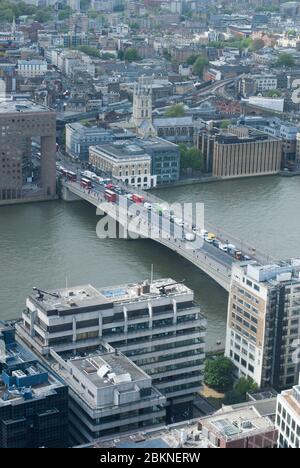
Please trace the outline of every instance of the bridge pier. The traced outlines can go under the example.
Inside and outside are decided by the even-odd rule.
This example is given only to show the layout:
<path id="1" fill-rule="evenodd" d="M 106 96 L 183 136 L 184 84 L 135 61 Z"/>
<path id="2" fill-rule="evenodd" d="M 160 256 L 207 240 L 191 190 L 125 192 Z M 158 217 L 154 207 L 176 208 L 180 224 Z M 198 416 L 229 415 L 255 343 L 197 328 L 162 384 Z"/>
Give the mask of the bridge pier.
<path id="1" fill-rule="evenodd" d="M 61 199 L 67 202 L 81 201 L 82 200 L 81 197 L 78 196 L 72 192 L 64 185 L 61 188 Z"/>

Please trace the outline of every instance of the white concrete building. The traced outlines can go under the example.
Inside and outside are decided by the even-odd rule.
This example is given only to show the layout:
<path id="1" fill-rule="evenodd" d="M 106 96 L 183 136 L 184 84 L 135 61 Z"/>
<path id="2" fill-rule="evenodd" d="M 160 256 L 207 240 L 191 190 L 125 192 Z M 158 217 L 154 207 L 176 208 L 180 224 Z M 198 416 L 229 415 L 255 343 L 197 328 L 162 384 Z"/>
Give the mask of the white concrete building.
<path id="1" fill-rule="evenodd" d="M 57 356 L 58 372 L 56 363 L 52 366 L 68 385 L 70 398 L 69 405 L 70 436 L 74 445 L 93 441 L 97 438 L 107 438 L 108 434 L 117 436 L 125 432 L 148 429 L 165 424 L 166 412 L 166 398 L 156 389 L 152 385 L 152 379 L 140 368 L 122 354 L 116 350 L 111 352 L 90 354 L 85 357 L 79 357 L 63 361 Z M 54 352 L 51 359 L 55 358 Z"/>
<path id="2" fill-rule="evenodd" d="M 277 398 L 276 421 L 276 427 L 278 431 L 278 448 L 300 448 L 300 376 L 299 378 L 299 385 L 293 387 L 292 389 L 283 391 Z"/>
<path id="3" fill-rule="evenodd" d="M 21 76 L 29 78 L 33 78 L 46 75 L 47 69 L 47 62 L 42 60 L 18 60 L 18 74 Z"/>
<path id="4" fill-rule="evenodd" d="M 17 326 L 19 336 L 41 355 L 48 355 L 52 347 L 57 353 L 70 352 L 93 352 L 106 343 L 123 353 L 152 377 L 154 386 L 169 398 L 180 398 L 191 400 L 201 387 L 203 375 L 205 352 L 206 321 L 194 299 L 194 292 L 183 284 L 177 284 L 171 279 L 161 279 L 149 284 L 148 282 L 96 289 L 90 285 L 64 289 L 52 292 L 53 296 L 42 294 L 33 294 L 27 300 L 27 310 L 22 313 L 23 322 Z"/>
<path id="5" fill-rule="evenodd" d="M 131 141 L 116 141 L 116 142 L 99 146 L 89 146 L 89 162 L 102 171 L 117 179 L 134 187 L 147 189 L 157 186 L 157 175 L 151 175 L 151 168 L 152 158 L 142 147 L 132 143 Z"/>

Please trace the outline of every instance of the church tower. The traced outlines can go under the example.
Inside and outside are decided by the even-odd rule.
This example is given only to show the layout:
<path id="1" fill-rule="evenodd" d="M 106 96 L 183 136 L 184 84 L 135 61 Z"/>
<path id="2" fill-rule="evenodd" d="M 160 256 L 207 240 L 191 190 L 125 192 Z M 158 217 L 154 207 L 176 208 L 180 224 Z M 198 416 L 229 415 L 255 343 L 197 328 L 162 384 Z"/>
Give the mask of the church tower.
<path id="1" fill-rule="evenodd" d="M 136 126 L 138 134 L 144 137 L 147 136 L 155 136 L 156 132 L 153 126 L 152 121 L 152 86 L 153 78 L 143 76 L 138 79 L 138 82 L 134 84 L 133 104 L 133 108 L 132 123 Z"/>

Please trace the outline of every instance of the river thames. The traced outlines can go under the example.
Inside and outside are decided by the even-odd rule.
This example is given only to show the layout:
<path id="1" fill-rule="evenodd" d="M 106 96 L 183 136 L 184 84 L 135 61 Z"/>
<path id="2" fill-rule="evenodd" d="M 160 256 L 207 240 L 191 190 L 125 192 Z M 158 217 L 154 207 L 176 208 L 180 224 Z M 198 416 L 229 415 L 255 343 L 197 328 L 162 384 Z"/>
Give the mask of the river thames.
<path id="1" fill-rule="evenodd" d="M 1 242 L 0 247 L 0 295 L 1 299 L 0 318 L 4 319 L 19 317 L 25 305 L 25 300 L 34 285 L 46 290 L 72 285 L 92 284 L 99 287 L 143 280 L 150 277 L 151 264 L 154 264 L 155 277 L 171 277 L 179 281 L 185 279 L 186 284 L 194 290 L 196 298 L 208 320 L 207 349 L 216 348 L 216 341 L 224 343 L 227 306 L 227 293 L 195 267 L 165 248 L 151 241 L 145 240 L 132 241 L 105 239 L 100 240 L 96 235 L 97 218 L 95 208 L 83 202 L 67 203 L 60 201 L 45 203 L 0 207 Z M 286 258 L 300 255 L 299 241 L 300 235 L 299 205 L 300 201 L 300 178 L 263 177 L 202 184 L 158 190 L 154 193 L 167 201 L 203 202 L 205 206 L 205 218 L 211 223 L 277 258 Z"/>

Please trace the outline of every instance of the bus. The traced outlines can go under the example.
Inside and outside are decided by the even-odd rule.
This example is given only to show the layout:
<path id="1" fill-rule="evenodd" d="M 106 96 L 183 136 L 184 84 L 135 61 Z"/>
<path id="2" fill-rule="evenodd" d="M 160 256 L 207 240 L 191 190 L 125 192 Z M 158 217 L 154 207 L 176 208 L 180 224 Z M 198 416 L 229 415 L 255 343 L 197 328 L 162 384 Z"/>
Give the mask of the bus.
<path id="1" fill-rule="evenodd" d="M 68 180 L 74 182 L 78 181 L 77 180 L 77 174 L 73 172 L 68 170 L 65 175 L 67 179 Z"/>
<path id="2" fill-rule="evenodd" d="M 92 188 L 92 184 L 91 180 L 90 180 L 86 178 L 82 178 L 80 183 L 81 187 L 86 189 L 90 189 Z"/>
<path id="3" fill-rule="evenodd" d="M 116 193 L 111 190 L 107 190 L 109 189 L 105 190 L 104 196 L 105 198 L 108 202 L 112 202 L 113 203 L 117 201 L 117 197 Z"/>
<path id="4" fill-rule="evenodd" d="M 132 201 L 136 203 L 143 203 L 145 201 L 144 197 L 137 194 L 133 194 L 131 198 Z"/>

